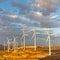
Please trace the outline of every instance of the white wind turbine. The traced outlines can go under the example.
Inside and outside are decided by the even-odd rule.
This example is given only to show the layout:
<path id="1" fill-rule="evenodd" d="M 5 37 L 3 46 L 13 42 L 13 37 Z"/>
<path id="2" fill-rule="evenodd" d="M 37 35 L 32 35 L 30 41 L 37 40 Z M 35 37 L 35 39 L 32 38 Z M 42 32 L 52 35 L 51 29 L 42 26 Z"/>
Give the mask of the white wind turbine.
<path id="1" fill-rule="evenodd" d="M 4 53 L 5 51 L 5 47 L 6 49 L 5 45 L 6 47 L 5 42 L 4 40 Z"/>
<path id="2" fill-rule="evenodd" d="M 12 40 L 7 38 L 7 49 L 8 53 L 10 49 L 10 40 Z"/>
<path id="3" fill-rule="evenodd" d="M 37 46 L 36 42 L 36 38 L 37 40 L 36 35 L 41 33 L 35 31 L 35 29 L 33 29 L 33 34 L 32 38 L 34 38 L 34 49 L 35 51 L 37 47 L 36 44 Z"/>
<path id="4" fill-rule="evenodd" d="M 50 39 L 53 34 L 52 34 L 47 31 L 46 31 L 48 36 L 47 39 L 47 40 L 49 43 L 49 57 L 51 54 L 51 39 Z"/>
<path id="5" fill-rule="evenodd" d="M 17 40 L 16 42 L 17 37 L 14 36 L 13 44 L 13 48 L 15 52 L 16 51 L 17 45 Z"/>
<path id="6" fill-rule="evenodd" d="M 22 37 L 23 41 L 23 46 L 25 51 L 25 47 L 26 43 L 25 45 L 26 41 L 26 36 L 28 36 L 28 34 L 26 34 L 24 28 L 22 29 L 23 33 Z"/>

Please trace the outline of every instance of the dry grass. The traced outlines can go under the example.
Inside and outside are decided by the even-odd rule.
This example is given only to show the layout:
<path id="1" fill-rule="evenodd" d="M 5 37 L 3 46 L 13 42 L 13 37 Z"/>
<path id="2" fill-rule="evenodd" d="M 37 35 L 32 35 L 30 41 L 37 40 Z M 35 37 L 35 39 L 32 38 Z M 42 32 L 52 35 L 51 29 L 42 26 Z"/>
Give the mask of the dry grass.
<path id="1" fill-rule="evenodd" d="M 36 52 L 33 48 L 32 46 L 32 48 L 30 47 L 29 49 L 27 45 L 26 50 L 22 50 L 21 48 L 17 49 L 16 51 L 10 50 L 10 52 L 4 51 L 6 52 L 0 51 L 0 60 L 6 60 L 4 59 L 9 60 L 13 60 L 11 59 L 16 60 L 37 60 L 41 58 L 44 58 L 48 56 L 48 49 L 46 48 L 40 48 L 42 47 L 37 48 Z M 59 51 L 60 52 L 59 50 L 54 50 L 56 51 L 52 50 L 52 55 L 59 53 L 60 55 Z"/>

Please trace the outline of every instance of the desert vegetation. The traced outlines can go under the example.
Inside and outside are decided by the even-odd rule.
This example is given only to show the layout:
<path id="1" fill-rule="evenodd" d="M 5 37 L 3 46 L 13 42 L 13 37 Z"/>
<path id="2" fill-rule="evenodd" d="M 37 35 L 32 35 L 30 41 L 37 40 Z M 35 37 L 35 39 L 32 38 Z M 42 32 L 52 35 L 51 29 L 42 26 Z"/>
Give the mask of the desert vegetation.
<path id="1" fill-rule="evenodd" d="M 0 60 L 50 60 L 48 59 L 53 60 L 60 60 L 60 56 L 59 58 L 60 54 L 60 50 L 59 49 L 53 50 L 52 48 L 52 55 L 50 56 L 48 56 L 48 48 L 47 47 L 43 48 L 45 47 L 37 47 L 37 50 L 35 52 L 34 48 L 28 48 L 27 46 L 26 50 L 24 50 L 20 48 L 15 50 L 15 52 L 12 48 L 8 53 L 7 50 L 3 51 L 5 50 L 0 50 Z"/>

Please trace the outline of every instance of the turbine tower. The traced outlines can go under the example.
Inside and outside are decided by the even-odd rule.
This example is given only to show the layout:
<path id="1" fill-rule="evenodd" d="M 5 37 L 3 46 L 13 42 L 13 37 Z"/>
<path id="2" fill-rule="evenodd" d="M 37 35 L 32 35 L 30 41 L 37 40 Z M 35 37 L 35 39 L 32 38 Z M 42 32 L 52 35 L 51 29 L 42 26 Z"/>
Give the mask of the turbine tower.
<path id="1" fill-rule="evenodd" d="M 37 47 L 36 44 L 37 46 L 36 42 L 36 38 L 37 40 L 36 35 L 41 33 L 35 31 L 35 29 L 33 29 L 33 34 L 32 38 L 34 38 L 34 49 L 35 51 Z"/>
<path id="2" fill-rule="evenodd" d="M 26 41 L 26 36 L 28 36 L 28 34 L 26 34 L 24 28 L 22 29 L 23 33 L 22 37 L 23 41 L 23 46 L 25 51 L 25 47 L 26 43 L 25 45 Z"/>
<path id="3" fill-rule="evenodd" d="M 46 31 L 48 36 L 47 39 L 47 40 L 49 43 L 49 56 L 51 56 L 51 39 L 50 39 L 53 34 L 52 34 L 47 31 Z"/>
<path id="4" fill-rule="evenodd" d="M 7 38 L 7 49 L 8 53 L 10 49 L 10 41 L 8 40 L 11 40 Z"/>
<path id="5" fill-rule="evenodd" d="M 15 52 L 16 51 L 17 45 L 17 40 L 16 42 L 17 37 L 14 36 L 13 44 L 13 48 Z"/>
<path id="6" fill-rule="evenodd" d="M 4 43 L 4 51 L 5 53 L 5 48 L 6 44 L 5 46 L 5 40 Z"/>

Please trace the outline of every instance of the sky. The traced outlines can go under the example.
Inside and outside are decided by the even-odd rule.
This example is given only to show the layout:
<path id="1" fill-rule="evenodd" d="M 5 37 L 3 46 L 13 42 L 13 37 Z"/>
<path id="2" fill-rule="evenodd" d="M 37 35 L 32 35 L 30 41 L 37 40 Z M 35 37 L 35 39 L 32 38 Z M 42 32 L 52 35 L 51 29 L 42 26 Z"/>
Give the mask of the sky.
<path id="1" fill-rule="evenodd" d="M 48 45 L 48 42 L 46 42 L 47 36 L 48 38 L 46 31 L 48 31 L 48 32 L 53 34 L 53 36 L 51 36 L 51 45 L 55 46 L 53 45 L 58 46 L 56 45 L 60 46 L 60 0 L 0 0 L 0 44 L 3 44 L 4 40 L 6 43 L 7 39 L 8 36 L 8 38 L 13 40 L 13 36 L 17 36 L 17 41 L 20 43 L 17 43 L 21 45 L 22 43 L 20 42 L 23 42 L 23 39 L 21 39 L 22 35 L 22 30 L 24 26 L 25 32 L 26 33 L 28 34 L 28 37 L 26 37 L 26 45 L 33 45 L 33 39 L 31 39 L 32 35 L 33 35 L 33 31 L 31 30 L 35 29 L 36 32 L 37 30 L 40 34 L 38 35 L 37 33 L 37 45 L 44 45 L 42 46 Z"/>

